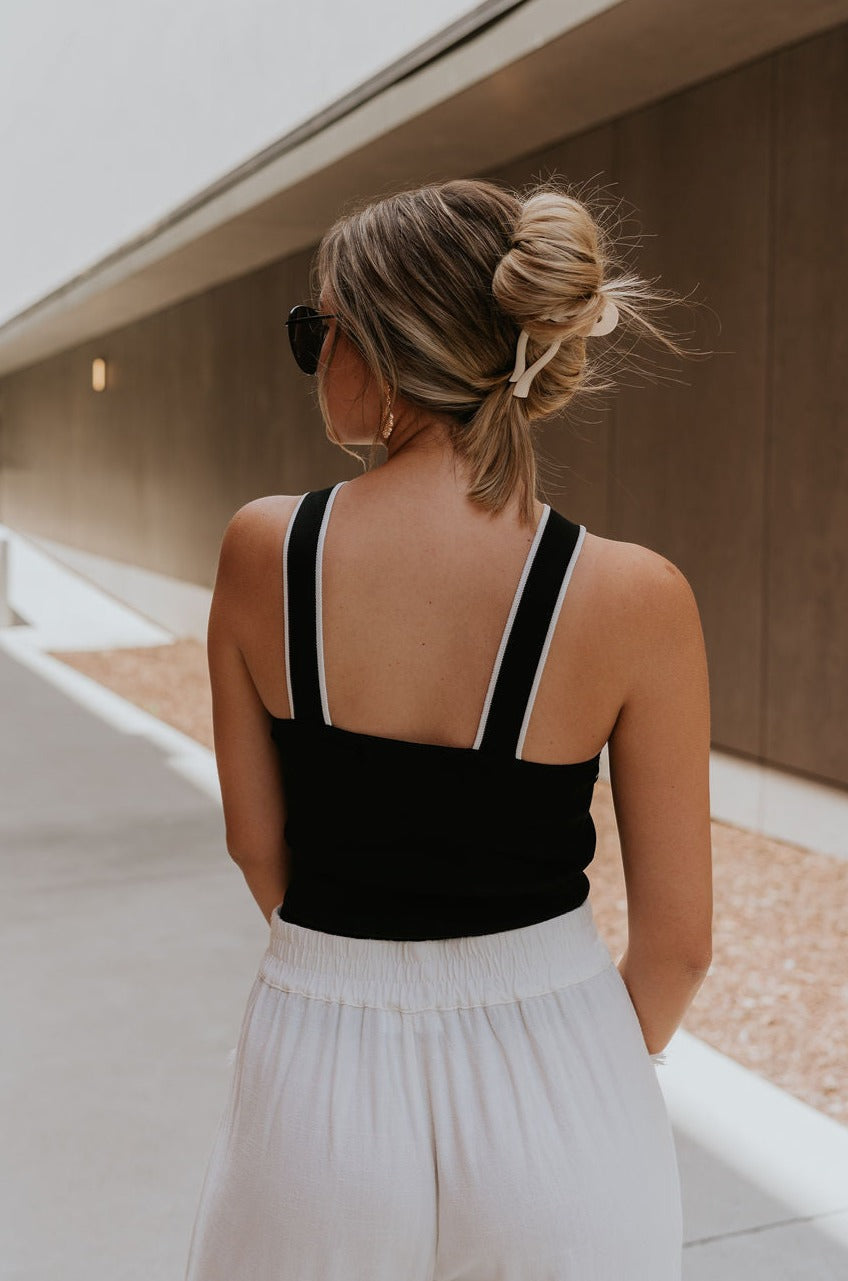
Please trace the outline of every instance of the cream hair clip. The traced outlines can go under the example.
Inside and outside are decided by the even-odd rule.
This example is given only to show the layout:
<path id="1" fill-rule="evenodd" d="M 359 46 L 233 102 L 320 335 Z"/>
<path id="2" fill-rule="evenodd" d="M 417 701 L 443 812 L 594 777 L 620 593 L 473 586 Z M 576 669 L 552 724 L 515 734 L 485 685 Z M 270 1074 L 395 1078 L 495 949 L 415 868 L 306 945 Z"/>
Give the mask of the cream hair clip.
<path id="1" fill-rule="evenodd" d="M 515 367 L 509 379 L 509 383 L 514 383 L 513 396 L 526 399 L 534 376 L 555 356 L 563 339 L 555 340 L 546 350 L 530 367 L 526 369 L 526 350 L 529 337 L 527 330 L 522 329 L 517 343 Z M 590 337 L 601 336 L 612 332 L 618 323 L 619 311 L 612 299 L 607 298 L 600 314 L 592 327 L 585 336 Z"/>

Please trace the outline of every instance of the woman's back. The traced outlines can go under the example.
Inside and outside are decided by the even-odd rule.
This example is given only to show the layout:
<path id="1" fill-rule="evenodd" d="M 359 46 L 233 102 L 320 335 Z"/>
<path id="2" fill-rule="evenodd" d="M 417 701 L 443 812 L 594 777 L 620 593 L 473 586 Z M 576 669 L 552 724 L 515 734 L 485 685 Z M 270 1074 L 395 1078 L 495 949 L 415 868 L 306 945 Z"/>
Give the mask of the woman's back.
<path id="1" fill-rule="evenodd" d="M 534 526 L 522 526 L 511 511 L 481 519 L 452 477 L 423 476 L 431 502 L 421 505 L 422 460 L 415 471 L 419 497 L 395 482 L 390 490 L 366 477 L 298 497 L 263 499 L 240 512 L 242 560 L 238 594 L 242 652 L 267 714 L 281 769 L 288 886 L 281 917 L 332 934 L 380 938 L 446 938 L 512 929 L 578 908 L 590 891 L 586 870 L 596 849 L 590 808 L 600 752 L 615 724 L 628 675 L 639 653 L 638 609 L 621 627 L 624 589 L 610 568 L 619 545 L 591 538 L 592 556 L 584 560 L 588 531 L 541 503 Z M 664 562 L 643 549 L 623 547 L 623 559 Z"/>
<path id="2" fill-rule="evenodd" d="M 513 509 L 492 518 L 468 500 L 459 481 L 422 479 L 419 469 L 406 485 L 403 476 L 370 473 L 342 485 L 332 505 L 322 552 L 323 649 L 331 723 L 358 733 L 457 747 L 470 747 L 474 741 L 503 633 L 544 506 L 538 501 L 536 527 L 521 526 Z M 644 548 L 603 539 L 587 531 L 579 550 L 545 661 L 521 752 L 523 760 L 555 764 L 584 761 L 599 753 L 608 739 L 624 697 L 637 643 L 633 633 L 622 636 L 623 611 L 634 587 L 623 580 L 655 556 Z M 251 538 L 250 588 L 242 596 L 240 645 L 264 707 L 277 719 L 291 717 L 285 676 L 282 548 L 299 498 L 276 495 L 250 504 Z"/>

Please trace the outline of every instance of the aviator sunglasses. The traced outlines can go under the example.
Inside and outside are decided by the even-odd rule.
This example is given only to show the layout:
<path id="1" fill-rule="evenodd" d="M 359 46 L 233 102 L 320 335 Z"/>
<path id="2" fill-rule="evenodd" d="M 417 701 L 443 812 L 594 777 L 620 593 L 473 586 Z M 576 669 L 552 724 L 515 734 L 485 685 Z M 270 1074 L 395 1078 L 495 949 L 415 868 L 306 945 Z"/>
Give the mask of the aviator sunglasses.
<path id="1" fill-rule="evenodd" d="M 317 370 L 321 350 L 328 327 L 325 322 L 330 319 L 336 318 L 334 314 L 322 314 L 309 305 L 297 305 L 291 310 L 285 323 L 287 328 L 292 352 L 299 368 L 306 374 L 314 375 Z"/>

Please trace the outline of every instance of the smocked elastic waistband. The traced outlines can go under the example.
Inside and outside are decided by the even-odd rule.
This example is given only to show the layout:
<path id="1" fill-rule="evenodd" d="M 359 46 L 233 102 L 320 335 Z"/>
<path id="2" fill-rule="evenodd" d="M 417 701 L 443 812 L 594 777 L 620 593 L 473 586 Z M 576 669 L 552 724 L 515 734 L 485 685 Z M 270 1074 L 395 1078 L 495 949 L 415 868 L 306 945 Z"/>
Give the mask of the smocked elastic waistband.
<path id="1" fill-rule="evenodd" d="M 589 898 L 580 907 L 542 922 L 498 933 L 433 940 L 384 940 L 335 935 L 307 928 L 281 919 L 275 906 L 270 922 L 270 940 L 260 966 L 260 977 L 270 985 L 317 998 L 349 1004 L 406 1011 L 458 1008 L 501 1003 L 549 992 L 589 978 L 613 963 L 608 947 L 597 933 Z"/>

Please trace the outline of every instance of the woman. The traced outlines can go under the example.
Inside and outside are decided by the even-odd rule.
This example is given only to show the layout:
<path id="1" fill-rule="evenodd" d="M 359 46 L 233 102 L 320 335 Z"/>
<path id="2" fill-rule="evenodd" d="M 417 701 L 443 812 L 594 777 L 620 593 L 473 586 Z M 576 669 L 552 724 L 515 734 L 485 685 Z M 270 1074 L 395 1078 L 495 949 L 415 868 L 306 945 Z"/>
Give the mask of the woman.
<path id="1" fill-rule="evenodd" d="M 303 495 L 257 499 L 236 512 L 224 534 L 208 632 L 215 738 L 229 849 L 270 927 L 270 938 L 244 1012 L 229 1100 L 210 1157 L 191 1241 L 186 1281 L 677 1281 L 681 1267 L 681 1201 L 673 1137 L 654 1065 L 705 977 L 712 952 L 708 678 L 698 610 L 686 578 L 658 553 L 596 536 L 537 499 L 533 428 L 598 379 L 595 355 L 622 317 L 679 351 L 644 315 L 658 296 L 635 276 L 609 277 L 612 251 L 602 226 L 579 199 L 547 186 L 524 198 L 484 182 L 458 180 L 383 199 L 343 218 L 327 233 L 317 254 L 318 309 L 295 308 L 288 327 L 299 367 L 318 376 L 319 399 L 330 436 L 343 446 L 386 444 L 387 460 L 353 480 Z M 596 846 L 589 805 L 606 743 L 626 880 L 629 944 L 617 964 L 595 931 L 585 872 Z"/>

